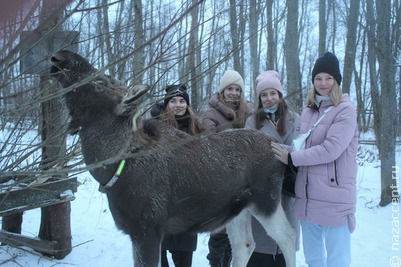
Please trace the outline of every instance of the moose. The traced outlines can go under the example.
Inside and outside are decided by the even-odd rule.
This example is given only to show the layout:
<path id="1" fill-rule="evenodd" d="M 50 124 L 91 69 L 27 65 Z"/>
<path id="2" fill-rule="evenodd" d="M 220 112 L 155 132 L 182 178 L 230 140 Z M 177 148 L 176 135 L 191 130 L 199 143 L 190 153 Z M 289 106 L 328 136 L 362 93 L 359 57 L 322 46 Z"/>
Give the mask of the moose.
<path id="1" fill-rule="evenodd" d="M 284 254 L 287 266 L 295 267 L 295 234 L 286 217 L 281 205 L 281 192 L 285 166 L 274 157 L 270 147 L 271 138 L 257 131 L 248 129 L 239 129 L 193 136 L 188 135 L 155 119 L 141 119 L 142 108 L 150 86 L 140 85 L 136 86 L 125 94 L 115 88 L 115 83 L 95 68 L 82 56 L 67 50 L 61 50 L 51 56 L 51 73 L 63 87 L 65 102 L 71 118 L 69 127 L 71 132 L 79 134 L 84 161 L 91 173 L 107 196 L 111 213 L 118 229 L 130 236 L 133 247 L 134 267 L 159 267 L 160 245 L 164 235 L 182 232 L 212 232 L 226 227 L 233 252 L 233 267 L 245 267 L 255 247 L 251 226 L 251 216 L 255 217 L 263 226 L 267 233 L 276 240 Z"/>

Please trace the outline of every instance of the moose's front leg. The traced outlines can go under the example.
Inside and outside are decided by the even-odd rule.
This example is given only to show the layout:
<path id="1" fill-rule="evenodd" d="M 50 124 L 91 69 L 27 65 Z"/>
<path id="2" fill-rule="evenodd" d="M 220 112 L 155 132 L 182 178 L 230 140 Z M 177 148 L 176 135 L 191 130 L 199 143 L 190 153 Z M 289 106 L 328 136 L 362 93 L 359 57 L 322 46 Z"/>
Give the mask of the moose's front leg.
<path id="1" fill-rule="evenodd" d="M 156 232 L 157 231 L 148 231 L 144 233 L 139 237 L 131 237 L 132 242 L 133 246 L 134 266 L 137 267 L 161 267 L 160 261 L 161 245 L 162 235 L 160 231 Z"/>

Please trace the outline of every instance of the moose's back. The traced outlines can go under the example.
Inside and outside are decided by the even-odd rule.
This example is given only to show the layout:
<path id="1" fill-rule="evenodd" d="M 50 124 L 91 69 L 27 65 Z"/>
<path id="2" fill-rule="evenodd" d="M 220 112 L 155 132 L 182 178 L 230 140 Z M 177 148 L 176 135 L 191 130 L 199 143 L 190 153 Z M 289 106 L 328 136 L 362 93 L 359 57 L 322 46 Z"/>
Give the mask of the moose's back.
<path id="1" fill-rule="evenodd" d="M 281 187 L 283 176 L 283 165 L 275 159 L 270 148 L 270 138 L 254 130 L 246 129 L 239 129 L 193 137 L 175 138 L 168 144 L 151 149 L 127 160 L 127 168 L 125 172 L 131 175 L 122 175 L 114 190 L 116 196 L 120 195 L 119 190 L 125 191 L 130 187 L 131 196 L 114 204 L 116 197 L 109 200 L 116 210 L 129 200 L 133 203 L 130 216 L 145 218 L 166 218 L 166 232 L 199 231 L 209 231 L 231 219 L 251 202 L 258 205 L 257 199 L 262 199 L 261 195 L 270 195 L 279 202 L 281 195 Z M 144 197 L 149 201 L 141 201 Z M 267 205 L 265 202 L 259 205 Z M 148 214 L 143 210 L 149 210 Z M 205 211 L 199 214 L 199 210 Z"/>

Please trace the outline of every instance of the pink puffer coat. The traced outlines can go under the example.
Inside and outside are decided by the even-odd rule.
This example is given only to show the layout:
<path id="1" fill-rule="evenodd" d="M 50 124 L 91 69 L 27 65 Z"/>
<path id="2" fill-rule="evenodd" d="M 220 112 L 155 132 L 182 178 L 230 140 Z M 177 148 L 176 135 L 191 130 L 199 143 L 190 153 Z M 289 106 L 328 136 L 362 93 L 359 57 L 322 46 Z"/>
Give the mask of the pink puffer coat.
<path id="1" fill-rule="evenodd" d="M 355 228 L 356 182 L 357 169 L 356 156 L 358 145 L 358 136 L 356 110 L 349 99 L 348 94 L 343 94 L 340 104 L 329 111 L 311 134 L 306 141 L 306 150 L 291 152 L 292 163 L 299 167 L 298 172 L 295 191 L 297 196 L 295 204 L 295 218 L 326 226 L 341 226 L 348 220 L 351 233 Z M 311 108 L 306 108 L 301 115 L 300 133 L 306 133 L 329 106 L 334 104 L 330 101 L 323 101 L 318 111 Z"/>

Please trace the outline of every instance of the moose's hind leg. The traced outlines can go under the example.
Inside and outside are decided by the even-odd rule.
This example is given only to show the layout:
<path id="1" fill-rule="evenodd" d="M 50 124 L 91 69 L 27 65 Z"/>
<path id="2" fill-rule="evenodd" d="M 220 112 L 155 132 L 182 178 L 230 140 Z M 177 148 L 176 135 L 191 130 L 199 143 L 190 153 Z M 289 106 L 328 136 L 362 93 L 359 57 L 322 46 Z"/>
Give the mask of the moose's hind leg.
<path id="1" fill-rule="evenodd" d="M 280 248 L 284 255 L 287 267 L 296 267 L 295 250 L 295 238 L 296 236 L 294 228 L 291 226 L 280 203 L 279 204 L 276 211 L 270 215 L 266 215 L 257 211 L 252 210 L 252 215 L 259 221 L 266 231 L 269 236 L 275 240 Z"/>
<path id="2" fill-rule="evenodd" d="M 242 267 L 246 266 L 248 262 L 251 255 L 255 248 L 255 243 L 252 234 L 251 215 L 247 209 L 245 209 L 231 221 L 226 225 L 226 229 L 230 242 L 232 250 L 233 256 L 233 267 Z"/>

